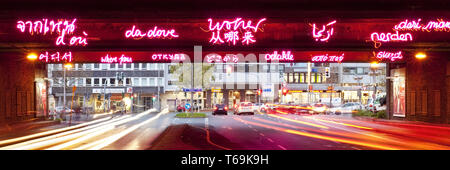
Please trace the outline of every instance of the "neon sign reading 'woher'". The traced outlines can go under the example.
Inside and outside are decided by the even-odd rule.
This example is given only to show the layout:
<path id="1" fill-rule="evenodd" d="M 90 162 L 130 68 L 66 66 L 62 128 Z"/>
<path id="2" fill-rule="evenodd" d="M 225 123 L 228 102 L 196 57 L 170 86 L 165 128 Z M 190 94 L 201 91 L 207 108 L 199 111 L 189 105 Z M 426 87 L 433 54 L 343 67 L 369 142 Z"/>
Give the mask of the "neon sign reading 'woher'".
<path id="1" fill-rule="evenodd" d="M 87 39 L 88 34 L 84 30 L 82 36 L 73 36 L 69 38 L 69 41 L 66 41 L 65 36 L 68 35 L 72 35 L 76 29 L 75 23 L 78 19 L 69 20 L 61 19 L 56 21 L 47 19 L 40 19 L 42 20 L 30 21 L 31 20 L 25 21 L 21 20 L 17 22 L 17 28 L 23 33 L 28 29 L 28 33 L 32 35 L 37 34 L 41 34 L 45 35 L 48 33 L 52 34 L 55 33 L 59 35 L 56 40 L 55 44 L 59 46 L 60 45 L 65 45 L 67 44 L 71 46 L 74 45 L 80 45 L 84 46 L 88 44 Z"/>
<path id="2" fill-rule="evenodd" d="M 209 42 L 213 44 L 220 44 L 227 43 L 230 45 L 236 45 L 236 43 L 240 41 L 244 45 L 248 45 L 256 42 L 253 33 L 257 32 L 260 26 L 266 19 L 265 17 L 261 19 L 253 25 L 251 20 L 246 21 L 241 18 L 237 18 L 233 21 L 229 20 L 225 20 L 220 22 L 213 23 L 213 19 L 209 18 L 208 20 L 209 24 L 209 31 L 211 31 L 212 35 Z"/>

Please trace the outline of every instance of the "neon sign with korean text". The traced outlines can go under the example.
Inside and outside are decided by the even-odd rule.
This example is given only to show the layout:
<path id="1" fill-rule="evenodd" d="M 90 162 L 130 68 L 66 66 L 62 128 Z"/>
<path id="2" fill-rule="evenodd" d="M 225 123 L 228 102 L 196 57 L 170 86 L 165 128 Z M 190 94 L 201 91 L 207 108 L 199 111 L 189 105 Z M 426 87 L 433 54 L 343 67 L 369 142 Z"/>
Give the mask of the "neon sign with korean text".
<path id="1" fill-rule="evenodd" d="M 54 20 L 42 19 L 43 20 L 29 21 L 31 20 L 25 21 L 21 20 L 17 22 L 16 28 L 20 30 L 23 34 L 28 28 L 28 33 L 31 35 L 37 34 L 41 34 L 45 35 L 48 33 L 52 34 L 55 33 L 60 36 L 58 36 L 55 42 L 56 45 L 65 45 L 67 44 L 71 46 L 80 45 L 84 46 L 88 44 L 87 39 L 88 34 L 84 30 L 81 36 L 71 36 L 67 42 L 64 36 L 68 35 L 72 35 L 76 29 L 75 21 L 76 23 L 77 19 L 71 20 L 73 21 L 62 19 L 55 21 Z"/>
<path id="2" fill-rule="evenodd" d="M 331 55 L 327 54 L 319 55 L 315 55 L 311 57 L 311 61 L 314 62 L 342 62 L 344 58 L 344 53 L 340 54 L 342 55 Z"/>
<path id="3" fill-rule="evenodd" d="M 209 42 L 213 44 L 220 44 L 227 43 L 230 45 L 236 45 L 236 43 L 240 41 L 240 43 L 244 45 L 248 45 L 256 42 L 253 34 L 257 32 L 262 22 L 266 21 L 266 18 L 260 19 L 257 23 L 253 25 L 251 20 L 245 21 L 241 18 L 237 18 L 233 21 L 229 20 L 225 20 L 221 22 L 216 22 L 215 25 L 210 17 L 208 20 L 209 24 L 209 30 L 212 34 Z"/>
<path id="4" fill-rule="evenodd" d="M 122 54 L 119 58 L 118 56 L 114 56 L 107 54 L 107 55 L 101 58 L 101 63 L 109 63 L 109 64 L 113 63 L 117 63 L 121 64 L 126 63 L 132 63 L 133 61 L 132 57 L 127 56 L 124 54 Z"/>
<path id="5" fill-rule="evenodd" d="M 163 29 L 161 29 L 156 26 L 152 29 L 151 29 L 146 32 L 144 32 L 139 29 L 135 28 L 137 26 L 133 25 L 131 29 L 127 30 L 125 33 L 125 37 L 128 38 L 142 38 L 146 37 L 150 39 L 157 38 L 177 38 L 180 36 L 176 34 L 174 29 L 167 30 Z"/>
<path id="6" fill-rule="evenodd" d="M 274 52 L 270 54 L 266 54 L 265 57 L 266 61 L 294 61 L 294 57 L 292 53 L 290 52 L 292 51 L 283 51 L 280 53 L 277 52 L 279 51 L 274 51 Z"/>
<path id="7" fill-rule="evenodd" d="M 331 26 L 336 23 L 336 20 L 335 20 L 331 22 L 330 22 L 325 25 L 322 25 L 322 29 L 320 29 L 316 28 L 316 23 L 312 24 L 312 34 L 316 41 L 328 41 L 331 36 L 333 35 L 334 30 L 335 29 Z M 324 34 L 325 32 L 326 34 L 326 35 Z"/>
<path id="8" fill-rule="evenodd" d="M 71 62 L 73 58 L 72 57 L 72 52 L 66 52 L 62 53 L 58 52 L 50 53 L 47 51 L 40 54 L 38 60 L 41 61 L 48 63 L 57 62 Z"/>
<path id="9" fill-rule="evenodd" d="M 376 58 L 380 60 L 388 60 L 392 61 L 399 60 L 403 59 L 403 56 L 401 51 L 395 52 L 396 53 L 384 51 L 381 51 L 376 54 Z"/>

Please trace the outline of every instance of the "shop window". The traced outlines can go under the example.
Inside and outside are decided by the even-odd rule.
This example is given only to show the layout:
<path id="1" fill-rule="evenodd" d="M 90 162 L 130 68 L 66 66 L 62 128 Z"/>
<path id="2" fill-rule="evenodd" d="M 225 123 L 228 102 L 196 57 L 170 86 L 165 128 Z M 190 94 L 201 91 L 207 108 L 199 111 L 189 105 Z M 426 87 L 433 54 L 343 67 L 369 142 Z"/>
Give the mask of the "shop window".
<path id="1" fill-rule="evenodd" d="M 299 83 L 299 73 L 294 73 L 294 83 Z"/>
<path id="2" fill-rule="evenodd" d="M 294 81 L 294 74 L 292 73 L 288 73 L 289 77 L 289 78 L 288 82 L 291 83 L 295 82 Z"/>
<path id="3" fill-rule="evenodd" d="M 305 73 L 300 73 L 299 77 L 300 75 L 300 83 L 305 83 Z"/>
<path id="4" fill-rule="evenodd" d="M 316 73 L 316 75 L 317 79 L 316 77 L 317 82 L 315 83 L 321 83 L 322 81 L 322 74 L 320 73 Z"/>
<path id="5" fill-rule="evenodd" d="M 311 73 L 311 83 L 316 83 L 316 74 L 318 73 Z"/>
<path id="6" fill-rule="evenodd" d="M 288 73 L 284 73 L 284 82 L 288 82 Z"/>

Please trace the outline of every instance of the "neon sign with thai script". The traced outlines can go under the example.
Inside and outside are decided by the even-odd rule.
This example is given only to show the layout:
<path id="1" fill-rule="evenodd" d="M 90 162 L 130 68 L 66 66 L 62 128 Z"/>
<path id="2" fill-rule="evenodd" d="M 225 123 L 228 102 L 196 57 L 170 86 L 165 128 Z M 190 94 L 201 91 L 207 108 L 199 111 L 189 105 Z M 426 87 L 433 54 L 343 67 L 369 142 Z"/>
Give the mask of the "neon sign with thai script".
<path id="1" fill-rule="evenodd" d="M 180 36 L 176 34 L 174 29 L 167 30 L 163 29 L 161 29 L 156 26 L 152 29 L 151 29 L 146 32 L 141 31 L 140 29 L 136 29 L 135 27 L 137 26 L 133 25 L 131 29 L 127 30 L 125 33 L 125 37 L 128 38 L 141 38 L 146 37 L 150 39 L 157 38 L 177 38 Z"/>
<path id="2" fill-rule="evenodd" d="M 387 59 L 391 61 L 394 61 L 398 59 L 399 60 L 403 59 L 403 56 L 401 51 L 396 52 L 396 53 L 384 51 L 381 51 L 376 54 L 376 58 L 380 60 L 383 60 Z"/>
<path id="3" fill-rule="evenodd" d="M 334 28 L 331 26 L 336 23 L 336 20 L 333 21 L 325 25 L 322 25 L 322 29 L 321 30 L 317 28 L 315 23 L 311 26 L 313 26 L 312 32 L 313 38 L 315 38 L 316 41 L 328 41 L 329 39 L 333 34 Z M 325 32 L 326 34 L 326 35 L 324 34 Z M 327 28 L 329 29 L 326 29 Z"/>
<path id="4" fill-rule="evenodd" d="M 151 56 L 152 60 L 157 61 L 175 61 L 173 60 L 179 61 L 183 61 L 187 58 L 186 57 L 185 55 L 180 53 L 170 54 L 156 53 L 158 54 L 154 54 Z"/>
<path id="5" fill-rule="evenodd" d="M 409 20 L 407 19 L 394 26 L 394 30 L 401 30 L 416 31 L 418 30 L 431 32 L 432 31 L 450 31 L 450 21 L 445 21 L 441 19 L 437 19 L 437 21 L 429 21 L 426 25 L 420 24 L 421 19 L 413 20 Z"/>
<path id="6" fill-rule="evenodd" d="M 221 55 L 211 54 L 213 55 L 207 55 L 206 57 L 206 61 L 209 63 L 215 62 L 218 63 L 232 61 L 236 63 L 239 61 L 239 57 L 236 55 L 226 55 L 222 57 Z"/>
<path id="7" fill-rule="evenodd" d="M 292 53 L 290 52 L 292 51 L 283 51 L 280 53 L 277 52 L 279 51 L 275 51 L 271 54 L 267 54 L 265 55 L 265 59 L 268 61 L 294 61 L 294 57 Z"/>
<path id="8" fill-rule="evenodd" d="M 41 61 L 48 63 L 49 62 L 71 62 L 72 60 L 72 52 L 66 52 L 62 53 L 58 52 L 50 53 L 47 51 L 40 54 L 38 60 Z"/>
<path id="9" fill-rule="evenodd" d="M 256 41 L 253 34 L 257 32 L 261 23 L 265 21 L 267 18 L 260 19 L 257 23 L 253 25 L 251 20 L 245 21 L 241 18 L 237 18 L 233 21 L 227 20 L 220 22 L 213 23 L 213 21 L 210 17 L 208 20 L 209 24 L 209 31 L 213 32 L 209 42 L 213 44 L 221 44 L 226 43 L 235 45 L 239 41 L 244 45 L 248 45 L 251 43 L 255 43 Z M 240 33 L 244 34 L 240 37 Z"/>
<path id="10" fill-rule="evenodd" d="M 56 40 L 55 45 L 66 45 L 65 35 L 73 35 L 76 28 L 75 22 L 78 20 L 76 19 L 71 20 L 73 21 L 62 19 L 55 21 L 54 20 L 42 19 L 43 20 L 29 21 L 23 21 L 21 20 L 17 22 L 17 28 L 23 33 L 28 29 L 29 34 L 33 35 L 36 34 L 41 34 L 45 35 L 48 33 L 52 34 L 55 33 L 59 35 Z M 88 34 L 84 30 L 81 36 L 75 36 L 69 37 L 69 40 L 67 44 L 71 46 L 76 45 L 80 45 L 84 46 L 88 44 L 87 39 Z"/>
<path id="11" fill-rule="evenodd" d="M 101 58 L 101 63 L 117 63 L 121 64 L 126 63 L 132 63 L 133 61 L 132 57 L 127 56 L 124 54 L 122 54 L 119 58 L 118 56 L 114 56 L 107 54 L 107 55 Z"/>
<path id="12" fill-rule="evenodd" d="M 311 57 L 311 61 L 314 62 L 342 62 L 344 58 L 344 53 L 340 54 L 342 55 L 331 55 L 327 54 L 319 55 L 315 55 Z"/>

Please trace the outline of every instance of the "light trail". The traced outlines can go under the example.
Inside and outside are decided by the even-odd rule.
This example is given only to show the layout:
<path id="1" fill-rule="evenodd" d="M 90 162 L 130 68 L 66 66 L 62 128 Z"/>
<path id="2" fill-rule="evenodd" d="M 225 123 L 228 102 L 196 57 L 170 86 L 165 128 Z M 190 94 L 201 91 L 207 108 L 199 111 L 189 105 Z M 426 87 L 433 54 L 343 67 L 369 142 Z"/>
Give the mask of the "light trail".
<path id="1" fill-rule="evenodd" d="M 328 127 L 320 125 L 314 124 L 315 123 L 310 123 L 302 121 L 292 119 L 281 116 L 270 114 L 268 114 L 268 116 L 274 117 L 285 120 L 293 122 L 307 125 L 319 128 L 328 129 Z"/>
<path id="2" fill-rule="evenodd" d="M 313 118 L 314 117 L 302 117 L 304 118 L 311 119 L 324 122 L 337 124 L 351 127 L 359 128 L 361 129 L 372 130 L 373 128 L 361 126 L 351 124 L 338 122 L 325 120 Z"/>

